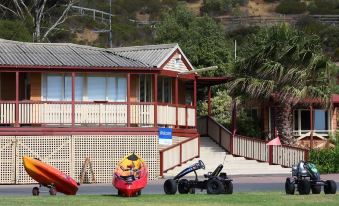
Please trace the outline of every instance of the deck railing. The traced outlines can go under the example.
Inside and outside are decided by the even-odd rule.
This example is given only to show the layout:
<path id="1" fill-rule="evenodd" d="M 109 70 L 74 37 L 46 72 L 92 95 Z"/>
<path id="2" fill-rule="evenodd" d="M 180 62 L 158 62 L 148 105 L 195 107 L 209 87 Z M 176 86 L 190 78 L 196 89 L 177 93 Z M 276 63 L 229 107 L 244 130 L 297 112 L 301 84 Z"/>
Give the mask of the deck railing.
<path id="1" fill-rule="evenodd" d="M 196 137 L 188 138 L 188 139 L 179 143 L 173 145 L 160 151 L 160 176 L 164 176 L 162 174 L 171 169 L 197 157 L 199 157 L 199 138 L 198 136 Z"/>
<path id="2" fill-rule="evenodd" d="M 269 163 L 270 164 L 276 164 L 281 165 L 286 167 L 290 167 L 295 164 L 296 164 L 301 160 L 308 160 L 309 150 L 300 148 L 286 145 L 276 146 L 267 146 L 265 141 L 257 138 L 251 137 L 247 137 L 235 134 L 233 134 L 223 126 L 217 122 L 212 118 L 208 116 L 198 118 L 198 125 L 197 129 L 201 135 L 207 135 L 210 137 L 230 154 Z"/>
<path id="3" fill-rule="evenodd" d="M 72 101 L 61 102 L 51 101 L 0 101 L 0 125 L 14 126 L 12 125 L 20 126 L 37 125 L 44 126 L 48 125 L 55 126 L 69 127 L 73 125 L 77 126 L 124 126 L 128 125 L 135 126 L 151 126 L 155 125 L 155 119 L 157 119 L 157 124 L 163 126 L 175 126 L 178 124 L 179 127 L 195 127 L 195 107 L 185 105 L 163 104 L 156 104 L 152 102 L 142 103 L 132 102 L 129 104 L 126 102 L 74 102 L 74 112 Z M 157 107 L 157 112 L 154 111 Z"/>

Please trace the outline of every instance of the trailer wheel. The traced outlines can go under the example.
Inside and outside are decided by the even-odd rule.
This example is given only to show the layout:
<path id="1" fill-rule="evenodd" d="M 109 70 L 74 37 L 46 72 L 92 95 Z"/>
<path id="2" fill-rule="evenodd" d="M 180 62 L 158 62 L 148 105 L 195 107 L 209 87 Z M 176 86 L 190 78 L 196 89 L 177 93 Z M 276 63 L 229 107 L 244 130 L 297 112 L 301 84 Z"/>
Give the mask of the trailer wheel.
<path id="1" fill-rule="evenodd" d="M 34 187 L 32 190 L 32 195 L 35 196 L 39 196 L 39 192 L 40 194 L 39 189 L 38 187 Z"/>
<path id="2" fill-rule="evenodd" d="M 207 190 L 207 193 L 210 194 L 219 194 L 223 193 L 224 187 L 221 181 L 217 179 L 213 178 L 214 179 L 209 179 L 206 186 Z"/>
<path id="3" fill-rule="evenodd" d="M 325 182 L 324 189 L 324 193 L 327 194 L 336 194 L 337 187 L 336 183 L 332 180 L 328 180 Z"/>
<path id="4" fill-rule="evenodd" d="M 286 194 L 294 195 L 293 194 L 295 193 L 295 186 L 293 182 L 290 178 L 286 178 L 285 186 L 285 190 Z"/>
<path id="5" fill-rule="evenodd" d="M 190 188 L 189 185 L 189 181 L 186 179 L 181 179 L 180 181 L 179 179 L 178 186 L 178 192 L 181 194 L 188 194 Z"/>
<path id="6" fill-rule="evenodd" d="M 227 182 L 225 185 L 225 194 L 232 194 L 233 192 L 233 183 L 231 182 Z"/>
<path id="7" fill-rule="evenodd" d="M 321 192 L 321 186 L 319 185 L 312 185 L 311 188 L 312 194 L 320 194 Z"/>
<path id="8" fill-rule="evenodd" d="M 55 196 L 57 193 L 56 189 L 54 188 L 50 188 L 49 191 L 50 195 Z"/>
<path id="9" fill-rule="evenodd" d="M 164 187 L 164 190 L 165 194 L 175 194 L 177 190 L 177 185 L 176 181 L 172 179 L 167 179 L 169 180 L 166 180 L 163 187 Z"/>
<path id="10" fill-rule="evenodd" d="M 298 186 L 299 194 L 302 195 L 306 195 L 310 194 L 311 187 L 310 182 L 310 181 L 306 179 L 302 179 L 299 183 Z"/>

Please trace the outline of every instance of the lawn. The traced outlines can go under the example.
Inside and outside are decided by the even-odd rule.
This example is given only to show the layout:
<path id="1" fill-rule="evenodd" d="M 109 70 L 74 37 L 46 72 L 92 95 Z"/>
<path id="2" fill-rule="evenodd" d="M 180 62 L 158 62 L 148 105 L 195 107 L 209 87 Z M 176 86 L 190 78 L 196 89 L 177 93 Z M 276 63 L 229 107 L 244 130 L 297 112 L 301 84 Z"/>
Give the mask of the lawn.
<path id="1" fill-rule="evenodd" d="M 291 196 L 283 193 L 273 192 L 265 193 L 238 193 L 231 195 L 205 195 L 201 194 L 193 195 L 143 195 L 139 197 L 131 198 L 123 198 L 115 196 L 105 195 L 90 195 L 68 196 L 61 195 L 53 196 L 44 195 L 39 197 L 25 196 L 1 196 L 0 205 L 13 206 L 17 205 L 38 206 L 40 205 L 45 206 L 54 206 L 52 205 L 65 206 L 69 205 L 76 206 L 90 206 L 95 205 L 104 206 L 108 205 L 121 206 L 131 206 L 135 205 L 140 206 L 146 206 L 150 205 L 155 206 L 168 206 L 166 205 L 175 206 L 206 206 L 204 205 L 213 206 L 221 205 L 240 206 L 255 205 L 280 206 L 278 205 L 284 206 L 288 205 L 290 206 L 299 205 L 303 206 L 312 205 L 320 206 L 331 205 L 339 205 L 339 195 L 315 195 L 301 196 L 297 195 Z"/>

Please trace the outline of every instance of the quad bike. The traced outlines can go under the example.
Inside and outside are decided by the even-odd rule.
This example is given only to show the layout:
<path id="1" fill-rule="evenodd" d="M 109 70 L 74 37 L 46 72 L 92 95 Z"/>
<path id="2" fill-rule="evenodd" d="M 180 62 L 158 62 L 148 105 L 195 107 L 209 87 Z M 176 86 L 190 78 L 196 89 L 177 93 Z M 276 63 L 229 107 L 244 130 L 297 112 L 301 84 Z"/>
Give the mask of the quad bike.
<path id="1" fill-rule="evenodd" d="M 320 194 L 321 192 L 321 188 L 323 185 L 324 189 L 324 193 L 327 194 L 335 194 L 337 189 L 337 187 L 335 181 L 331 180 L 324 180 L 320 179 L 320 175 L 315 165 L 309 162 L 299 161 L 298 165 L 294 165 L 292 168 L 292 177 L 290 177 L 286 178 L 285 187 L 286 194 L 291 194 L 292 196 L 295 192 L 295 185 L 300 195 L 308 195 L 312 190 L 312 194 Z"/>
<path id="2" fill-rule="evenodd" d="M 205 169 L 204 163 L 200 159 L 198 162 L 190 166 L 183 170 L 172 179 L 167 179 L 164 184 L 164 190 L 166 194 L 175 194 L 178 190 L 180 194 L 189 194 L 187 193 L 194 194 L 195 192 L 195 187 L 202 190 L 206 189 L 208 194 L 233 194 L 233 186 L 232 181 L 234 180 L 228 178 L 226 173 L 221 173 L 222 168 L 223 170 L 223 166 L 221 163 L 213 172 L 209 172 L 203 176 L 207 179 L 199 182 L 196 170 Z M 195 180 L 180 179 L 191 172 L 195 172 Z"/>

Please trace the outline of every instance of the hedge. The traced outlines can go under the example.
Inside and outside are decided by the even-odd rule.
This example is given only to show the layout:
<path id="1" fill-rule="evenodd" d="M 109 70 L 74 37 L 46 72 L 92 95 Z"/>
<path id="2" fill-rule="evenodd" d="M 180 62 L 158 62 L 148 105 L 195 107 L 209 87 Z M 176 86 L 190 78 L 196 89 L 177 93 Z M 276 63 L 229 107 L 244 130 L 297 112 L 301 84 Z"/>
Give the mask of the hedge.
<path id="1" fill-rule="evenodd" d="M 338 173 L 339 171 L 339 147 L 338 144 L 335 148 L 321 149 L 315 149 L 310 151 L 310 161 L 316 165 L 320 173 Z"/>

